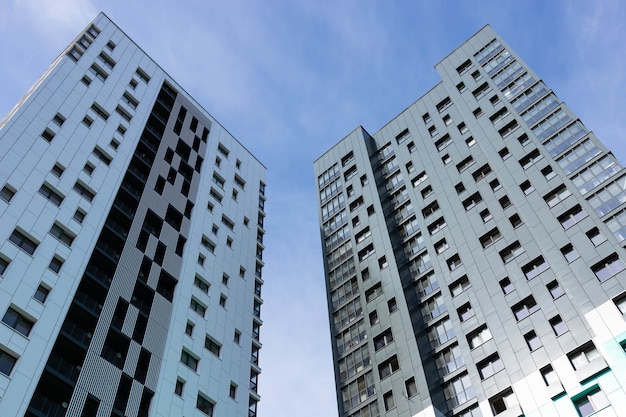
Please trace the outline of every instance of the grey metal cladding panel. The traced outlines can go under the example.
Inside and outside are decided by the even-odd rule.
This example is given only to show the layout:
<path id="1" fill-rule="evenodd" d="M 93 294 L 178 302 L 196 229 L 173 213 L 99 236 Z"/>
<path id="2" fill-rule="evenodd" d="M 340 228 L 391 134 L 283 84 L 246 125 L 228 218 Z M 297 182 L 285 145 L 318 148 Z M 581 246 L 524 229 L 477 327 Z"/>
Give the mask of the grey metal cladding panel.
<path id="1" fill-rule="evenodd" d="M 122 371 L 104 359 L 96 352 L 89 350 L 86 357 L 81 373 L 77 382 L 77 387 L 82 387 L 89 392 L 92 393 L 104 403 L 113 404 L 117 390 Z"/>
<path id="2" fill-rule="evenodd" d="M 158 294 L 155 294 L 143 342 L 143 346 L 151 352 L 153 356 L 162 357 L 169 328 L 172 309 L 172 304 L 168 301 Z"/>
<path id="3" fill-rule="evenodd" d="M 143 385 L 134 380 L 132 380 L 131 390 L 129 396 L 125 413 L 126 416 L 138 416 L 139 407 L 141 404 L 141 398 L 143 394 Z"/>
<path id="4" fill-rule="evenodd" d="M 129 348 L 127 353 L 123 371 L 128 375 L 134 376 L 139 356 L 141 350 L 141 346 L 135 340 L 130 340 Z"/>

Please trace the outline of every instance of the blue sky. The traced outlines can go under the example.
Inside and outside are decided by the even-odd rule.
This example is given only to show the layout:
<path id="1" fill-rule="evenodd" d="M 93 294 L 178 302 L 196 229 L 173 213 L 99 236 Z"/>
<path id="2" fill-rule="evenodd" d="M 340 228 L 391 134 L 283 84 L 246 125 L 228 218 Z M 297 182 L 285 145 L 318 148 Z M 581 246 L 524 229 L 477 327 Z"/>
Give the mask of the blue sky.
<path id="1" fill-rule="evenodd" d="M 622 161 L 626 163 L 626 46 L 626 5 L 620 0 L 592 1 L 408 1 L 201 0 L 171 1 L 69 0 L 0 0 L 0 119 L 17 102 L 69 42 L 102 10 L 156 61 L 268 167 L 265 269 L 261 364 L 259 416 L 333 417 L 337 416 L 312 162 L 360 124 L 372 133 L 440 81 L 433 66 L 484 25 L 489 23 Z"/>

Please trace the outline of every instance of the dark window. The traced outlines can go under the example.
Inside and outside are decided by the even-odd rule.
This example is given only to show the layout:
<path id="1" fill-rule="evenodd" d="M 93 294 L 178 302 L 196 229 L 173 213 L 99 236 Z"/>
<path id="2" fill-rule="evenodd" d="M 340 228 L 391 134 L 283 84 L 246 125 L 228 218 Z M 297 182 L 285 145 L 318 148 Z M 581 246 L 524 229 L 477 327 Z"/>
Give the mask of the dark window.
<path id="1" fill-rule="evenodd" d="M 27 337 L 28 337 L 33 326 L 35 322 L 20 313 L 12 307 L 9 307 L 2 320 L 3 322 L 11 327 L 18 332 Z"/>

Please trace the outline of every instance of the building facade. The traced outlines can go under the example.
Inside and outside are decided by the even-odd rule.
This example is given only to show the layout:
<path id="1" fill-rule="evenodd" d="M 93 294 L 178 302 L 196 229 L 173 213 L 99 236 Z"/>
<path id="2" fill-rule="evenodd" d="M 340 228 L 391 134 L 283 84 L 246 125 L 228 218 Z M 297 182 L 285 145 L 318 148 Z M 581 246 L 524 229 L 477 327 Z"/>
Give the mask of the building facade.
<path id="1" fill-rule="evenodd" d="M 479 416 L 618 416 L 626 409 L 626 251 L 626 172 L 612 154 L 491 28 L 487 25 L 436 65 L 441 81 L 372 136 L 360 126 L 315 161 L 321 231 L 339 412 L 340 417 Z"/>
<path id="2" fill-rule="evenodd" d="M 66 49 L 0 124 L 0 313 L 0 414 L 9 416 L 255 416 L 258 397 L 260 315 L 263 259 L 265 167 L 106 16 L 101 13 Z"/>

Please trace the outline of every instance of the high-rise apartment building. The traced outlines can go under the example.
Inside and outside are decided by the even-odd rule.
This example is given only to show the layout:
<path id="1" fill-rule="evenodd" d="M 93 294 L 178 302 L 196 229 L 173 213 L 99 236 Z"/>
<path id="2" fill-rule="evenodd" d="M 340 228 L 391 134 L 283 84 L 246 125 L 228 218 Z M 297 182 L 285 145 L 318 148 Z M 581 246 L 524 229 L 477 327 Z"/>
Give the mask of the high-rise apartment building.
<path id="1" fill-rule="evenodd" d="M 4 416 L 256 416 L 261 302 L 265 167 L 107 17 L 101 13 L 65 50 L 0 125 L 0 318 L 0 414 Z"/>
<path id="2" fill-rule="evenodd" d="M 321 229 L 339 412 L 341 417 L 478 416 L 618 416 L 626 411 L 626 251 L 626 173 L 615 157 L 493 30 L 487 25 L 435 66 L 443 80 L 373 135 L 359 127 L 315 161 Z"/>

